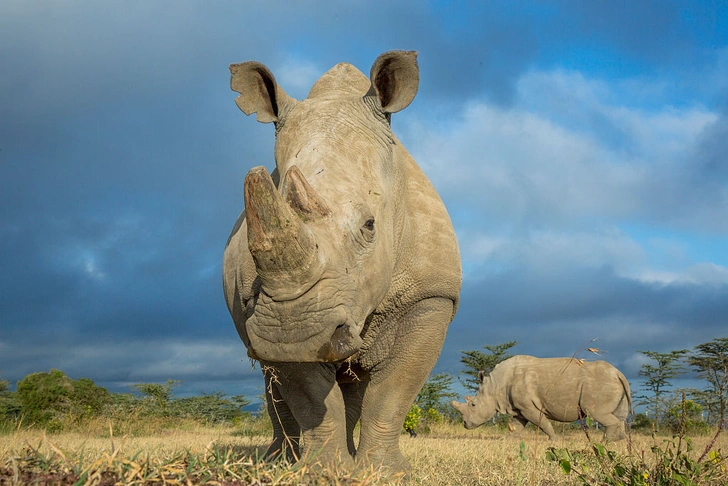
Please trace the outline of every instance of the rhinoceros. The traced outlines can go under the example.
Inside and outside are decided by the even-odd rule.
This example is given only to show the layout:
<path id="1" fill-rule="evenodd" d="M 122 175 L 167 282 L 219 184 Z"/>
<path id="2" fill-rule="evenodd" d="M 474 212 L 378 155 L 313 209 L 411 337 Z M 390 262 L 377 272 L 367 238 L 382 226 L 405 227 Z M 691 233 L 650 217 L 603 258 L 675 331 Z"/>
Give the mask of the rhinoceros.
<path id="1" fill-rule="evenodd" d="M 492 418 L 496 412 L 511 415 L 514 419 L 513 424 L 519 432 L 529 422 L 536 425 L 553 440 L 557 437 L 549 420 L 561 422 L 572 422 L 588 416 L 605 426 L 605 436 L 612 441 L 625 438 L 625 421 L 632 409 L 629 383 L 620 371 L 606 361 L 586 361 L 574 358 L 539 358 L 523 355 L 517 355 L 498 364 L 489 375 L 479 372 L 480 385 L 475 397 L 466 396 L 466 404 L 452 401 L 451 405 L 462 414 L 465 428 L 470 429 L 476 428 Z"/>
<path id="2" fill-rule="evenodd" d="M 255 113 L 259 122 L 275 124 L 275 168 L 270 174 L 263 166 L 250 169 L 244 180 L 244 209 L 234 226 L 224 251 L 223 278 L 226 303 L 250 358 L 259 361 L 265 377 L 267 405 L 274 432 L 267 458 L 284 454 L 293 460 L 312 452 L 318 460 L 381 465 L 397 472 L 409 467 L 398 446 L 404 418 L 439 356 L 449 324 L 457 311 L 461 281 L 461 264 L 456 236 L 446 208 L 428 179 L 390 129 L 391 114 L 406 108 L 417 94 L 419 79 L 416 51 L 390 51 L 378 56 L 371 69 L 369 79 L 349 63 L 338 63 L 314 84 L 305 100 L 298 101 L 287 95 L 266 66 L 254 61 L 231 65 L 231 88 L 240 94 L 235 103 L 247 115 Z M 355 447 L 353 429 L 360 422 L 360 439 Z"/>

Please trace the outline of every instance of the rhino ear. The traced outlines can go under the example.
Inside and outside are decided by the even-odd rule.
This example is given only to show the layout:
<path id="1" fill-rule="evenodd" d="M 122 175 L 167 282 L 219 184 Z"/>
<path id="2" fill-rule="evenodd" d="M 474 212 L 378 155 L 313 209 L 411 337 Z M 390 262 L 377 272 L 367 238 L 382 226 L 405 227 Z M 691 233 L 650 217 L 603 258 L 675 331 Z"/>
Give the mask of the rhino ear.
<path id="1" fill-rule="evenodd" d="M 367 95 L 376 95 L 384 113 L 394 113 L 400 111 L 408 106 L 414 98 L 418 90 L 419 80 L 419 69 L 417 63 L 417 51 L 390 51 L 380 55 L 375 61 L 370 72 L 371 87 Z"/>
<path id="2" fill-rule="evenodd" d="M 485 372 L 481 370 L 481 371 L 478 372 L 478 379 L 482 384 L 484 377 L 485 379 L 486 374 Z"/>
<path id="3" fill-rule="evenodd" d="M 231 77 L 231 89 L 241 94 L 235 100 L 238 107 L 247 115 L 256 114 L 257 121 L 263 123 L 278 122 L 285 113 L 295 104 L 296 100 L 288 96 L 282 88 L 278 86 L 273 75 L 267 67 L 261 63 L 253 61 L 230 65 Z"/>

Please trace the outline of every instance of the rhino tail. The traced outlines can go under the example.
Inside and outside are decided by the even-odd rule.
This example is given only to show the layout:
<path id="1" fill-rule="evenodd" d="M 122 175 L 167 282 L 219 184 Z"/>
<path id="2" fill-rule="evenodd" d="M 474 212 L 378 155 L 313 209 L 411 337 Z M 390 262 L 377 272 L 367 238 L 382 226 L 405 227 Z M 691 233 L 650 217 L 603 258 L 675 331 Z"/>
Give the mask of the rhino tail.
<path id="1" fill-rule="evenodd" d="M 619 379 L 623 387 L 628 403 L 628 412 L 630 415 L 634 415 L 634 410 L 631 397 L 631 393 L 629 383 L 623 373 L 619 372 Z"/>

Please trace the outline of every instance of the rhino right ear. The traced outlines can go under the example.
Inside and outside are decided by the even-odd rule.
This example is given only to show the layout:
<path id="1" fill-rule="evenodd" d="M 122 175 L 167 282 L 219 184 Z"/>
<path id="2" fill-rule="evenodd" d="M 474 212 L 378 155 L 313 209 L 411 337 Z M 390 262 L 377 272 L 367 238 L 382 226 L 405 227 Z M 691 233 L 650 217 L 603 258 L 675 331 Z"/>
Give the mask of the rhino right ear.
<path id="1" fill-rule="evenodd" d="M 391 51 L 381 54 L 375 61 L 370 72 L 371 87 L 368 95 L 374 94 L 378 97 L 382 110 L 386 113 L 394 113 L 400 111 L 408 106 L 414 98 L 418 90 L 419 82 L 419 69 L 417 63 L 417 51 Z"/>
<path id="2" fill-rule="evenodd" d="M 478 372 L 478 379 L 482 384 L 484 377 L 485 379 L 486 374 L 485 372 L 481 370 L 481 371 Z"/>
<path id="3" fill-rule="evenodd" d="M 277 122 L 296 104 L 296 100 L 288 96 L 282 88 L 277 84 L 273 75 L 267 67 L 261 63 L 253 61 L 230 65 L 231 77 L 231 89 L 241 94 L 235 100 L 238 107 L 247 115 L 256 114 L 257 121 L 264 123 Z"/>

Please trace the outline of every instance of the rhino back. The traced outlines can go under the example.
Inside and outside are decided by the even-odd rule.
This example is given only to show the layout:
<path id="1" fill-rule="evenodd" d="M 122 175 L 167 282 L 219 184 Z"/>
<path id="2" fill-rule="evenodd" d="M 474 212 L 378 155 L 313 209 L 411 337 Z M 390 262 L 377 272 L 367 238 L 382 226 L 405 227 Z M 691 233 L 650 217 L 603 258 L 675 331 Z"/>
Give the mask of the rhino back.
<path id="1" fill-rule="evenodd" d="M 533 406 L 544 412 L 548 418 L 559 421 L 570 421 L 578 419 L 580 407 L 585 413 L 604 407 L 614 409 L 618 405 L 625 393 L 624 382 L 620 378 L 621 373 L 611 365 L 603 361 L 588 362 L 570 358 L 539 358 L 520 356 L 511 363 L 507 360 L 497 366 L 491 376 L 499 372 L 494 378 L 501 393 L 505 395 L 511 406 L 517 410 Z"/>

